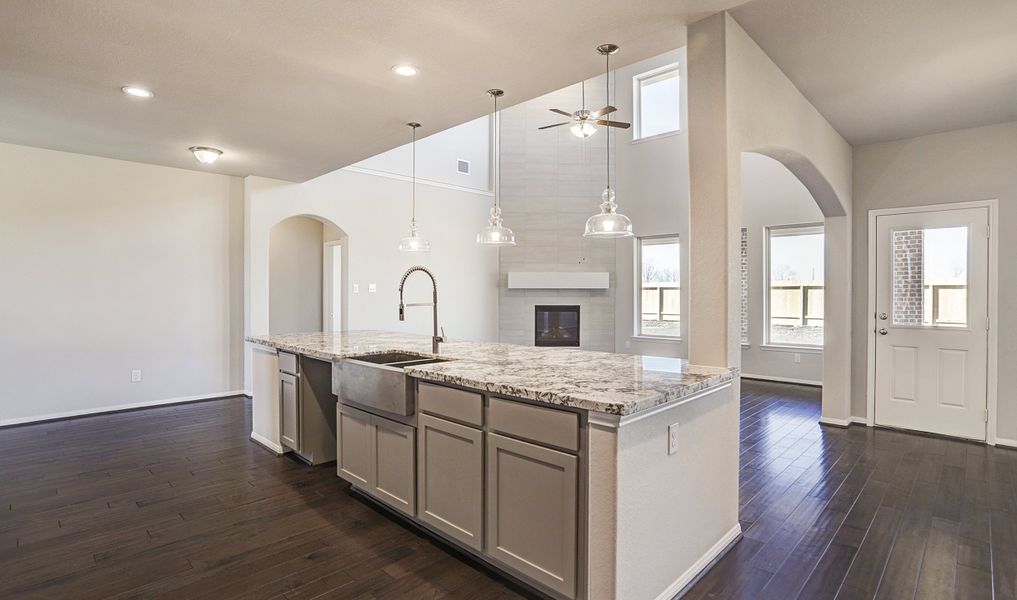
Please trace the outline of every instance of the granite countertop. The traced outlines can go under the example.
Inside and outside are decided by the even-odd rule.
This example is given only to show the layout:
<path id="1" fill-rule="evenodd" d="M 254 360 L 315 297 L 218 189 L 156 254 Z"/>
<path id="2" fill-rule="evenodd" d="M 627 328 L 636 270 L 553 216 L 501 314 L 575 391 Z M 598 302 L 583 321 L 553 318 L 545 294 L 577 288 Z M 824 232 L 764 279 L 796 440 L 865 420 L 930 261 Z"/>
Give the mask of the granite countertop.
<path id="1" fill-rule="evenodd" d="M 431 338 L 424 335 L 378 331 L 347 331 L 332 333 L 298 333 L 246 337 L 248 342 L 331 361 L 362 355 L 398 351 L 429 357 L 442 356 L 450 361 L 407 368 L 407 374 L 420 380 L 458 385 L 531 400 L 615 415 L 630 415 L 681 398 L 734 379 L 738 371 L 732 368 L 695 366 L 682 359 L 598 352 L 569 348 L 552 348 L 453 340 L 442 343 L 438 355 L 431 354 Z"/>

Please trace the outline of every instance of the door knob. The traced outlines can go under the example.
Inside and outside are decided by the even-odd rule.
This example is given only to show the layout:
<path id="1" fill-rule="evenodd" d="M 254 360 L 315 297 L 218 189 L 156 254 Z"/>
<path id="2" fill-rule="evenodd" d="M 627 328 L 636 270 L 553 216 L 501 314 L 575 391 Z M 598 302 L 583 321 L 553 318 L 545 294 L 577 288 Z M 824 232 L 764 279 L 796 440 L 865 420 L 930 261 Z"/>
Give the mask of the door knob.
<path id="1" fill-rule="evenodd" d="M 887 320 L 888 318 L 888 317 L 887 313 L 884 312 L 879 314 L 879 319 L 882 320 Z"/>
<path id="2" fill-rule="evenodd" d="M 887 335 L 888 333 L 888 329 L 884 328 L 882 328 L 878 330 L 878 333 L 881 335 Z"/>

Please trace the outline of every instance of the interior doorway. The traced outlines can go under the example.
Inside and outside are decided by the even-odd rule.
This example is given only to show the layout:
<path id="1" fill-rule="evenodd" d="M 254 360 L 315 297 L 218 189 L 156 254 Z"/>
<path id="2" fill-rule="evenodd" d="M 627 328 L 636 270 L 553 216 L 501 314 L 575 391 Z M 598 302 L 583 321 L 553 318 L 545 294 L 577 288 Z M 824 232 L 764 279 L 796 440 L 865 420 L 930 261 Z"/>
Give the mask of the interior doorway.
<path id="1" fill-rule="evenodd" d="M 340 239 L 323 243 L 323 272 L 322 276 L 323 284 L 323 305 L 322 309 L 323 321 L 323 331 L 328 332 L 342 331 L 342 300 L 343 282 L 342 259 L 343 255 L 342 250 L 343 243 Z"/>
<path id="2" fill-rule="evenodd" d="M 908 209 L 875 211 L 870 215 L 870 301 L 873 320 L 870 371 L 870 412 L 872 424 L 982 441 L 986 441 L 990 416 L 990 380 L 993 282 L 991 238 L 991 206 L 981 203 Z"/>

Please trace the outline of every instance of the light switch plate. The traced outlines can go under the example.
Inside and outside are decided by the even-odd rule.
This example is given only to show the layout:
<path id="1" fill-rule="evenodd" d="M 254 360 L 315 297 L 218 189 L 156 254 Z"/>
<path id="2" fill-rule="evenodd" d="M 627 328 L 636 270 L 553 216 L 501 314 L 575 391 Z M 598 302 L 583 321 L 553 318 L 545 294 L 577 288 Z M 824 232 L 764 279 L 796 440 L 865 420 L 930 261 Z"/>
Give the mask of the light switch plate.
<path id="1" fill-rule="evenodd" d="M 668 454 L 670 455 L 675 454 L 678 450 L 678 432 L 680 423 L 676 422 L 668 426 Z"/>
<path id="2" fill-rule="evenodd" d="M 799 353 L 794 353 L 794 363 L 796 364 L 800 364 L 801 362 L 801 354 Z"/>
<path id="3" fill-rule="evenodd" d="M 377 291 L 377 287 L 375 283 L 370 283 L 369 286 L 369 290 L 368 288 L 369 293 L 374 293 Z"/>
<path id="4" fill-rule="evenodd" d="M 142 370 L 131 370 L 131 383 L 137 383 L 142 381 Z"/>
<path id="5" fill-rule="evenodd" d="M 354 283 L 352 286 L 352 289 L 353 293 L 359 293 L 359 284 Z"/>

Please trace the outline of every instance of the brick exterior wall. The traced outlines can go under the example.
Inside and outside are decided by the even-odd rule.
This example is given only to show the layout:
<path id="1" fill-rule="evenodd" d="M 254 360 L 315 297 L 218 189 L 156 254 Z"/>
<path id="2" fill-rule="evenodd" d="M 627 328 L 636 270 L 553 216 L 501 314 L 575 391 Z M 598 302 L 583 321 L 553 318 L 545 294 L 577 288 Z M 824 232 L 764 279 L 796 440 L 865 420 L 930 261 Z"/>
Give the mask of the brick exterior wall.
<path id="1" fill-rule="evenodd" d="M 740 237 L 740 331 L 742 343 L 748 343 L 749 333 L 748 298 L 748 235 L 747 228 L 741 228 Z"/>
<path id="2" fill-rule="evenodd" d="M 924 297 L 923 285 L 924 281 L 924 231 L 920 229 L 895 231 L 892 234 L 893 263 L 892 280 L 892 320 L 894 325 L 921 325 L 923 321 Z"/>

